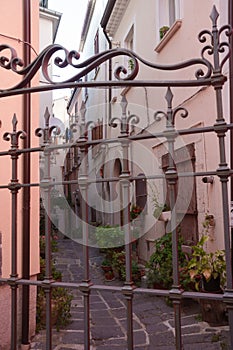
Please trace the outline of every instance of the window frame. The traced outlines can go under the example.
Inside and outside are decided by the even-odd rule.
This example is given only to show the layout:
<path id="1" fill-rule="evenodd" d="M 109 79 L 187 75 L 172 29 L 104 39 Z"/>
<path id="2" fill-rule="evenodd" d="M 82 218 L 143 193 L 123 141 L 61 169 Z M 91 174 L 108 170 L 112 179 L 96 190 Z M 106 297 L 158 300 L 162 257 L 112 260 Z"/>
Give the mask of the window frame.
<path id="1" fill-rule="evenodd" d="M 181 26 L 182 25 L 181 14 L 182 0 L 159 0 L 157 3 L 157 15 L 156 36 L 156 40 L 157 44 L 155 48 L 155 50 L 158 54 L 167 43 L 174 35 Z M 169 28 L 163 36 L 161 39 L 160 34 L 160 29 L 163 27 L 167 27 Z"/>

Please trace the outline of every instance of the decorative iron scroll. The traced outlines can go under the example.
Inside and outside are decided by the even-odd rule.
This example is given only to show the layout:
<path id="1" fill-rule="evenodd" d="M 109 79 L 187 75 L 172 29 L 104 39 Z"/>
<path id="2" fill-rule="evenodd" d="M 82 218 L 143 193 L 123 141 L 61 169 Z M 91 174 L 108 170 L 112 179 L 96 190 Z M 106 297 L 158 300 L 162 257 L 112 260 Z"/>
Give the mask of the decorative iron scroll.
<path id="1" fill-rule="evenodd" d="M 131 72 L 123 66 L 117 67 L 114 72 L 115 78 L 119 81 L 127 81 L 135 79 L 139 70 L 139 62 L 150 68 L 165 71 L 173 71 L 194 66 L 203 66 L 195 71 L 195 78 L 202 83 L 216 73 L 221 74 L 223 66 L 230 55 L 230 46 L 228 42 L 220 40 L 223 32 L 227 38 L 233 33 L 230 25 L 225 25 L 218 30 L 217 25 L 217 21 L 219 14 L 214 6 L 210 17 L 212 21 L 212 32 L 208 30 L 204 30 L 199 34 L 198 38 L 201 43 L 205 43 L 209 35 L 211 43 L 205 46 L 201 52 L 201 58 L 190 59 L 176 64 L 168 65 L 161 65 L 146 61 L 134 52 L 126 49 L 118 48 L 105 51 L 91 57 L 79 64 L 80 54 L 74 50 L 70 52 L 63 47 L 57 44 L 51 45 L 44 49 L 35 60 L 25 67 L 22 59 L 18 57 L 15 49 L 7 45 L 0 45 L 0 52 L 8 51 L 8 56 L 4 55 L 0 56 L 0 67 L 10 70 L 19 75 L 23 75 L 23 79 L 16 85 L 8 89 L 0 90 L 0 96 L 4 91 L 4 96 L 8 92 L 25 88 L 41 68 L 42 72 L 47 84 L 47 88 L 43 88 L 38 87 L 37 91 L 43 90 L 44 91 L 54 88 L 63 88 L 62 84 L 66 83 L 69 84 L 76 82 L 81 84 L 80 79 L 95 69 L 103 63 L 118 56 L 125 56 L 132 60 L 132 70 Z M 55 82 L 50 78 L 48 70 L 52 60 L 52 56 L 59 52 L 62 52 L 64 56 L 56 56 L 53 62 L 56 67 L 63 68 L 70 66 L 80 71 L 67 80 L 60 82 Z M 213 56 L 213 63 L 205 57 L 208 56 Z M 96 80 L 93 85 L 98 87 L 98 83 Z M 185 83 L 185 81 L 179 80 L 180 83 Z M 30 92 L 30 88 L 27 90 Z"/>

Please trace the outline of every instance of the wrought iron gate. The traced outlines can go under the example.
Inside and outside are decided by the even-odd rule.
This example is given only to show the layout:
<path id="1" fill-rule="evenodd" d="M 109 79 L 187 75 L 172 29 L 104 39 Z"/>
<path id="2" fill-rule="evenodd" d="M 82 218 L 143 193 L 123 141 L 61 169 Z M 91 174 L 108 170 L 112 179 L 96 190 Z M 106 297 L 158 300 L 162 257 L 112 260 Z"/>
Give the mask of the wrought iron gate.
<path id="1" fill-rule="evenodd" d="M 76 288 L 82 292 L 84 300 L 84 350 L 90 349 L 90 295 L 93 290 L 121 291 L 125 297 L 127 309 L 127 346 L 129 350 L 134 349 L 133 334 L 133 322 L 132 315 L 134 294 L 148 293 L 155 296 L 167 296 L 173 301 L 176 336 L 176 349 L 182 349 L 181 318 L 181 302 L 183 298 L 193 298 L 222 300 L 227 304 L 231 339 L 231 345 L 233 349 L 233 297 L 231 251 L 231 242 L 229 216 L 228 183 L 229 179 L 232 175 L 232 171 L 227 164 L 225 140 L 226 135 L 233 126 L 226 121 L 223 114 L 222 89 L 227 79 L 222 72 L 223 67 L 230 55 L 230 48 L 228 42 L 221 42 L 221 35 L 231 36 L 232 29 L 227 24 L 218 31 L 217 24 L 218 13 L 214 6 L 211 16 L 213 26 L 212 32 L 205 30 L 200 33 L 199 40 L 204 44 L 208 35 L 212 43 L 202 49 L 201 57 L 169 66 L 160 66 L 146 61 L 133 52 L 122 49 L 111 50 L 97 54 L 81 65 L 72 62 L 80 56 L 75 52 L 68 52 L 58 45 L 51 46 L 44 50 L 30 66 L 23 68 L 24 78 L 20 84 L 8 90 L 1 90 L 0 95 L 1 99 L 7 96 L 12 96 L 64 88 L 89 88 L 134 87 L 167 88 L 166 97 L 167 111 L 155 113 L 155 119 L 162 113 L 167 120 L 165 130 L 158 133 L 133 135 L 129 133 L 129 125 L 137 123 L 137 118 L 128 118 L 127 113 L 127 102 L 124 97 L 121 104 L 122 110 L 120 121 L 120 136 L 116 139 L 107 139 L 101 140 L 102 145 L 117 142 L 121 145 L 123 157 L 121 174 L 119 178 L 105 178 L 96 180 L 101 183 L 119 181 L 122 189 L 122 225 L 124 232 L 126 259 L 126 280 L 123 288 L 118 287 L 92 284 L 89 272 L 89 238 L 88 187 L 93 180 L 88 178 L 87 165 L 87 158 L 88 150 L 91 146 L 99 144 L 100 140 L 91 141 L 87 139 L 87 124 L 85 118 L 85 105 L 81 110 L 80 136 L 75 145 L 79 150 L 81 157 L 81 163 L 76 180 L 64 181 L 57 183 L 52 182 L 50 173 L 51 159 L 51 153 L 62 146 L 51 143 L 51 137 L 54 127 L 49 126 L 49 115 L 46 111 L 44 129 L 36 129 L 36 135 L 44 137 L 41 147 L 27 149 L 19 148 L 19 138 L 28 137 L 23 131 L 17 131 L 17 119 L 15 115 L 12 121 L 13 129 L 4 135 L 4 139 L 10 142 L 10 149 L 6 151 L 0 151 L 0 156 L 10 156 L 12 164 L 12 173 L 9 185 L 1 185 L 0 189 L 10 189 L 12 206 L 11 217 L 12 226 L 11 239 L 12 243 L 11 250 L 12 254 L 11 273 L 10 278 L 0 278 L 1 282 L 8 283 L 11 289 L 11 299 L 12 303 L 11 312 L 11 350 L 17 350 L 17 287 L 21 285 L 33 285 L 43 287 L 46 297 L 46 350 L 52 349 L 51 323 L 51 291 L 53 287 Z M 174 143 L 178 135 L 202 134 L 214 132 L 219 141 L 219 167 L 215 170 L 211 170 L 189 174 L 196 177 L 211 176 L 217 176 L 221 184 L 222 201 L 223 207 L 224 234 L 227 268 L 227 280 L 224 294 L 209 294 L 181 291 L 179 279 L 178 247 L 175 206 L 176 202 L 175 191 L 178 177 L 174 156 Z M 131 237 L 129 211 L 130 182 L 138 178 L 130 175 L 129 164 L 129 143 L 146 139 L 162 137 L 166 139 L 168 145 L 169 155 L 168 166 L 165 172 L 165 178 L 168 184 L 170 203 L 172 210 L 171 222 L 173 251 L 173 286 L 171 290 L 136 288 L 132 282 Z M 51 227 L 50 211 L 51 191 L 54 185 L 65 185 L 70 183 L 78 184 L 82 197 L 81 201 L 83 246 L 85 269 L 83 279 L 74 283 L 53 282 L 51 275 L 51 243 L 50 239 Z M 43 191 L 44 200 L 47 212 L 45 224 L 46 230 L 46 275 L 44 281 L 35 281 L 19 278 L 17 263 L 17 217 L 18 213 L 17 202 L 19 191 L 26 186 L 40 186 Z M 188 115 L 188 111 L 182 107 L 172 108 L 173 88 L 203 87 L 206 86 L 213 87 L 216 97 L 216 119 L 211 126 L 191 128 L 179 130 L 175 129 L 176 117 L 179 112 L 183 118 Z M 120 74 L 125 72 L 122 67 L 118 68 L 115 73 L 116 81 L 90 81 L 81 82 L 81 78 L 104 62 L 121 55 L 132 59 L 134 68 L 126 79 L 121 79 Z M 42 152 L 44 156 L 44 175 L 40 184 L 20 184 L 17 171 L 19 159 L 23 153 Z M 191 67 L 202 66 L 196 71 L 194 80 L 143 81 L 134 79 L 138 74 L 139 63 L 148 66 L 154 71 L 158 70 L 171 71 Z M 75 77 L 63 83 L 52 83 L 47 73 L 48 63 L 54 53 L 60 50 L 65 50 L 66 58 L 63 62 L 59 59 L 54 62 L 62 67 L 69 65 L 79 68 L 85 67 Z M 0 62 L 2 68 L 10 69 L 17 74 L 21 74 L 19 68 L 21 62 L 17 57 L 14 49 L 6 45 L 0 45 L 0 51 L 10 50 L 12 57 L 10 61 L 1 55 Z M 49 84 L 44 86 L 26 87 L 37 72 L 40 66 Z M 66 144 L 61 147 L 69 149 L 75 146 L 71 144 Z M 151 174 L 150 178 L 155 179 L 161 177 L 156 174 Z M 117 121 L 115 117 L 110 123 L 114 125 Z M 208 55 L 213 58 L 210 62 L 207 58 Z"/>

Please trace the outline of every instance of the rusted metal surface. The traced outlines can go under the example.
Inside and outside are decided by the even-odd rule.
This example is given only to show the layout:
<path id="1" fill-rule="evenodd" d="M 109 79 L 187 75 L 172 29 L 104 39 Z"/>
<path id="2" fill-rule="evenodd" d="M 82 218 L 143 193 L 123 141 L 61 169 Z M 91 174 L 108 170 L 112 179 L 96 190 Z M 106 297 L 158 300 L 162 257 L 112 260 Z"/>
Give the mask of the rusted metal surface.
<path id="1" fill-rule="evenodd" d="M 0 45 L 0 52 L 9 51 L 10 59 L 3 54 L 0 58 L 0 66 L 5 69 L 12 70 L 15 74 L 23 77 L 19 83 L 6 90 L 0 90 L 0 97 L 44 91 L 66 87 L 84 87 L 103 88 L 128 86 L 167 87 L 166 96 L 167 110 L 155 112 L 155 119 L 159 118 L 161 113 L 166 119 L 166 128 L 163 132 L 149 135 L 129 135 L 129 128 L 131 124 L 137 124 L 140 120 L 134 115 L 127 116 L 127 101 L 124 96 L 121 103 L 122 114 L 120 118 L 114 118 L 110 120 L 111 127 L 120 124 L 120 133 L 118 139 L 100 140 L 104 144 L 118 142 L 121 146 L 123 156 L 122 171 L 119 178 L 109 178 L 93 180 L 88 177 L 88 148 L 100 141 L 88 141 L 85 103 L 81 107 L 80 137 L 76 142 L 81 158 L 81 165 L 78 172 L 77 180 L 65 180 L 55 183 L 51 181 L 50 169 L 51 165 L 51 152 L 56 149 L 73 147 L 71 144 L 64 145 L 53 145 L 50 140 L 54 127 L 49 126 L 49 112 L 45 112 L 45 128 L 36 130 L 36 136 L 43 136 L 43 142 L 41 147 L 35 148 L 25 147 L 20 149 L 18 145 L 18 137 L 27 135 L 16 130 L 17 119 L 13 117 L 13 132 L 4 134 L 4 140 L 11 140 L 11 150 L 0 152 L 0 156 L 10 156 L 12 161 L 12 179 L 9 185 L 1 184 L 0 189 L 8 188 L 11 193 L 12 201 L 12 271 L 9 279 L 0 278 L 0 281 L 8 283 L 11 287 L 12 299 L 11 321 L 12 333 L 11 350 L 16 350 L 17 346 L 17 289 L 18 285 L 29 286 L 34 285 L 43 287 L 46 295 L 46 350 L 52 350 L 51 315 L 51 291 L 53 287 L 72 288 L 80 289 L 84 298 L 84 350 L 90 350 L 90 295 L 93 290 L 121 291 L 125 298 L 127 309 L 127 344 L 128 350 L 133 350 L 134 346 L 133 329 L 133 295 L 144 293 L 156 296 L 168 296 L 173 301 L 176 336 L 176 350 L 183 350 L 181 327 L 181 299 L 186 298 L 195 298 L 215 300 L 223 300 L 227 303 L 232 347 L 233 349 L 233 297 L 231 251 L 229 223 L 228 181 L 233 172 L 228 166 L 226 159 L 226 150 L 225 137 L 227 132 L 232 129 L 233 125 L 227 123 L 223 116 L 222 95 L 222 88 L 226 81 L 226 77 L 222 73 L 222 69 L 230 55 L 229 43 L 221 40 L 223 33 L 229 38 L 232 29 L 228 24 L 218 30 L 217 25 L 218 13 L 215 6 L 211 14 L 212 26 L 212 31 L 206 30 L 202 31 L 199 36 L 199 41 L 204 44 L 209 36 L 211 44 L 204 46 L 201 52 L 201 58 L 192 59 L 178 64 L 163 66 L 154 64 L 146 61 L 133 52 L 122 49 L 110 50 L 96 55 L 81 63 L 77 63 L 80 55 L 74 51 L 69 52 L 59 45 L 51 45 L 40 54 L 34 62 L 24 65 L 14 49 L 6 45 Z M 227 285 L 223 295 L 205 293 L 183 292 L 180 287 L 178 260 L 178 245 L 176 223 L 176 211 L 173 210 L 171 219 L 173 254 L 173 285 L 171 290 L 136 288 L 132 281 L 132 252 L 129 213 L 129 207 L 130 181 L 140 178 L 161 179 L 162 175 L 141 176 L 137 177 L 131 176 L 129 166 L 129 146 L 131 142 L 158 137 L 166 137 L 169 153 L 167 169 L 164 176 L 168 184 L 171 209 L 175 208 L 176 195 L 177 173 L 176 165 L 174 161 L 174 143 L 178 135 L 210 133 L 215 133 L 219 141 L 219 152 L 220 156 L 218 169 L 199 172 L 179 174 L 179 176 L 202 176 L 217 175 L 221 183 L 224 227 L 224 234 L 227 268 Z M 126 281 L 123 287 L 100 285 L 93 284 L 90 278 L 89 267 L 89 237 L 88 186 L 94 182 L 120 182 L 122 190 L 123 213 L 122 217 L 124 230 L 126 259 Z M 81 281 L 66 283 L 52 281 L 51 270 L 51 248 L 50 235 L 51 231 L 50 210 L 50 197 L 52 186 L 59 185 L 78 184 L 83 198 L 81 203 L 84 262 L 84 274 Z M 28 278 L 18 279 L 17 270 L 17 194 L 23 187 L 40 186 L 43 193 L 47 213 L 45 221 L 46 249 L 46 271 L 44 281 L 32 281 Z M 187 87 L 189 86 L 213 86 L 216 97 L 217 114 L 212 126 L 178 130 L 176 128 L 176 116 L 189 117 L 187 110 L 182 107 L 173 108 L 173 87 Z M 43 151 L 44 159 L 44 177 L 40 184 L 26 183 L 20 184 L 17 175 L 17 165 L 20 154 Z M 134 60 L 134 69 L 129 75 L 124 67 L 118 67 L 115 72 L 116 81 L 103 81 L 81 82 L 80 79 L 100 65 L 117 56 L 127 56 Z M 137 76 L 140 64 L 145 64 L 148 68 L 169 71 L 180 70 L 187 67 L 194 67 L 193 80 L 142 81 L 134 80 Z M 80 70 L 77 74 L 64 82 L 57 83 L 52 81 L 48 73 L 48 66 L 53 55 L 61 51 L 65 54 L 65 59 L 55 57 L 54 64 L 62 69 L 69 65 Z M 37 73 L 40 68 L 48 84 L 43 86 L 26 87 Z"/>

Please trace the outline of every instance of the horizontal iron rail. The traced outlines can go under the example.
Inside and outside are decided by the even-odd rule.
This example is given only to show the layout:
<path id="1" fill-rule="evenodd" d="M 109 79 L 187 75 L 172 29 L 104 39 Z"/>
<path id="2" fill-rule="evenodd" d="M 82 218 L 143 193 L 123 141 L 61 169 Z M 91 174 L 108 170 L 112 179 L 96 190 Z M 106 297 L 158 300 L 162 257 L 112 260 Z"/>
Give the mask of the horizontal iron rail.
<path id="1" fill-rule="evenodd" d="M 61 149 L 69 149 L 73 147 L 93 146 L 94 145 L 114 143 L 120 143 L 126 141 L 124 140 L 136 141 L 148 139 L 159 138 L 165 138 L 165 132 L 157 132 L 159 133 L 142 134 L 125 137 L 121 137 L 109 139 L 90 140 L 84 141 L 80 141 L 78 138 L 75 142 L 66 144 L 56 145 L 52 145 L 21 149 L 17 149 L 16 152 L 17 155 L 30 152 L 42 152 L 46 149 L 51 151 Z M 192 128 L 176 130 L 173 132 L 177 135 L 189 135 L 194 134 L 211 132 L 215 132 L 215 126 L 208 126 L 200 128 Z M 6 156 L 11 155 L 11 150 L 6 151 L 1 151 L 0 156 Z M 223 127 L 228 130 L 233 129 L 233 123 L 226 124 L 225 123 Z"/>
<path id="2" fill-rule="evenodd" d="M 178 173 L 178 178 L 185 177 L 190 177 L 211 176 L 218 176 L 218 175 L 217 171 L 212 170 L 214 171 L 193 172 L 186 172 Z M 165 174 L 157 174 L 159 175 L 141 176 L 129 176 L 129 180 L 132 181 L 140 179 L 152 180 L 157 179 L 165 179 Z M 107 178 L 99 179 L 87 180 L 87 184 L 99 183 L 112 182 L 119 182 L 119 177 L 115 177 L 113 178 Z M 58 186 L 70 184 L 78 184 L 79 180 L 77 178 L 76 180 L 58 181 L 56 182 L 54 181 L 50 183 L 50 187 Z M 18 183 L 18 186 L 23 188 L 26 187 L 40 187 L 44 188 L 42 183 L 34 183 L 22 184 Z M 6 189 L 11 187 L 11 185 L 0 185 L 0 189 Z M 233 176 L 233 170 L 229 170 L 228 172 L 229 176 Z"/>
<path id="3" fill-rule="evenodd" d="M 205 78 L 207 79 L 189 80 L 176 80 L 178 81 L 170 80 L 162 80 L 158 81 L 154 80 L 143 80 L 123 81 L 125 80 L 117 81 L 102 81 L 80 82 L 58 83 L 43 85 L 27 88 L 16 89 L 8 90 L 0 90 L 0 98 L 18 95 L 24 95 L 30 93 L 43 92 L 53 90 L 63 89 L 68 88 L 107 88 L 111 87 L 115 88 L 134 87 L 168 87 L 166 86 L 175 87 L 190 87 L 211 86 L 212 82 L 212 78 Z"/>
<path id="4" fill-rule="evenodd" d="M 54 282 L 52 281 L 49 283 L 45 280 L 35 280 L 19 279 L 15 281 L 15 284 L 20 285 L 30 285 L 40 287 L 44 286 L 46 281 L 46 287 L 55 288 L 59 287 L 71 289 L 78 289 L 82 288 L 82 282 L 78 283 L 72 282 Z M 197 299 L 220 300 L 224 300 L 224 294 L 211 293 L 207 293 L 188 291 L 181 291 L 180 296 L 183 299 L 191 298 L 192 299 Z M 171 290 L 165 290 L 145 288 L 135 287 L 132 292 L 134 294 L 145 294 L 157 296 L 171 297 Z M 92 290 L 97 290 L 101 291 L 102 290 L 112 292 L 122 292 L 122 286 L 113 285 L 109 286 L 95 284 L 91 284 L 89 288 Z M 5 283 L 11 283 L 10 279 L 4 278 L 0 278 L 0 282 Z"/>

